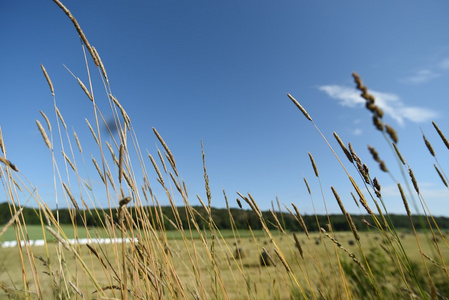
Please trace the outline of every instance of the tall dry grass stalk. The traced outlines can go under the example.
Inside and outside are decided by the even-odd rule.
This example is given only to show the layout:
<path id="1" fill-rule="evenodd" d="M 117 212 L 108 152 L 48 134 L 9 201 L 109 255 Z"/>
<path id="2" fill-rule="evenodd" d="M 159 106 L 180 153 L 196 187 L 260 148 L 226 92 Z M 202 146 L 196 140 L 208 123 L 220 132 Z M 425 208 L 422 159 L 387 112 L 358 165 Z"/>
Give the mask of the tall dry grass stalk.
<path id="1" fill-rule="evenodd" d="M 68 17 L 75 27 L 75 28 L 84 44 L 90 53 L 96 65 L 99 66 L 99 63 L 98 58 L 95 54 L 91 46 L 86 37 L 79 24 L 75 18 L 69 10 L 58 0 L 53 0 L 64 12 Z"/>
<path id="2" fill-rule="evenodd" d="M 4 155 L 5 153 L 5 149 L 4 144 L 3 137 L 1 129 L 1 126 L 0 129 L 0 150 Z"/>
<path id="3" fill-rule="evenodd" d="M 289 94 L 286 95 L 290 98 L 290 99 L 295 105 L 303 114 L 309 121 L 312 121 L 312 119 L 305 109 L 300 105 L 298 101 Z"/>
<path id="4" fill-rule="evenodd" d="M 200 206 L 192 204 L 186 182 L 179 173 L 175 156 L 159 132 L 153 127 L 154 136 L 163 148 L 148 149 L 149 162 L 144 160 L 137 137 L 125 108 L 112 94 L 107 73 L 97 51 L 88 41 L 75 17 L 59 0 L 54 0 L 73 24 L 84 45 L 98 69 L 118 131 L 118 136 L 109 131 L 109 136 L 100 138 L 100 125 L 105 123 L 105 115 L 93 100 L 102 98 L 94 95 L 90 68 L 84 51 L 89 88 L 76 76 L 77 82 L 92 103 L 95 116 L 91 122 L 85 120 L 98 148 L 91 154 L 93 166 L 84 164 L 84 152 L 76 132 L 69 136 L 67 126 L 56 104 L 54 88 L 46 69 L 41 66 L 53 97 L 55 113 L 66 131 L 68 139 L 50 140 L 43 125 L 37 120 L 38 129 L 51 153 L 54 173 L 55 201 L 61 186 L 68 200 L 70 229 L 60 222 L 59 210 L 52 212 L 48 206 L 49 198 L 41 196 L 36 188 L 30 185 L 22 173 L 10 173 L 7 169 L 18 170 L 6 157 L 5 145 L 0 130 L 0 147 L 3 154 L 0 158 L 0 176 L 8 202 L 11 217 L 0 233 L 3 238 L 8 230 L 15 229 L 18 265 L 5 271 L 11 273 L 11 284 L 1 282 L 0 287 L 9 298 L 46 298 L 70 299 L 74 298 L 193 299 L 388 299 L 414 298 L 431 299 L 448 293 L 449 274 L 446 266 L 449 247 L 444 234 L 430 213 L 412 170 L 398 149 L 398 133 L 384 121 L 382 111 L 357 73 L 352 74 L 376 128 L 380 130 L 398 161 L 399 167 L 407 171 L 406 184 L 411 180 L 425 215 L 412 215 L 406 196 L 413 199 L 391 175 L 397 186 L 415 238 L 413 244 L 394 227 L 393 217 L 387 211 L 387 182 L 371 175 L 367 162 L 363 163 L 349 142 L 347 147 L 334 131 L 334 137 L 355 170 L 346 169 L 331 145 L 302 105 L 288 93 L 287 96 L 319 133 L 344 171 L 352 187 L 351 195 L 361 215 L 349 213 L 353 208 L 339 187 L 331 184 L 331 191 L 342 213 L 339 217 L 329 214 L 324 186 L 312 153 L 308 155 L 321 192 L 325 215 L 321 218 L 315 207 L 313 186 L 303 177 L 314 211 L 313 220 L 301 211 L 304 204 L 299 196 L 285 214 L 281 209 L 282 199 L 276 199 L 277 207 L 264 211 L 251 193 L 237 193 L 237 208 L 230 207 L 225 191 L 226 215 L 220 215 L 212 206 L 212 187 L 206 166 L 205 151 L 201 141 L 201 149 L 205 197 L 196 194 Z M 38 227 L 46 239 L 41 249 L 29 243 L 28 221 L 20 202 L 26 194 L 36 201 L 35 213 L 40 223 Z M 447 188 L 447 181 L 443 168 L 438 163 L 435 149 L 423 135 L 425 144 L 436 163 L 434 168 Z M 369 146 L 368 150 L 382 170 L 391 174 L 376 148 Z M 148 162 L 154 167 L 153 175 L 159 186 L 154 188 L 147 167 Z M 449 144 L 438 126 L 433 122 L 435 129 L 448 149 Z M 48 132 L 52 133 L 51 122 L 41 110 Z M 74 137 L 80 154 L 75 155 L 71 145 Z M 94 166 L 102 180 L 91 179 Z M 55 156 L 53 149 L 61 147 L 62 156 Z M 347 233 L 337 232 L 337 226 L 345 227 Z M 103 140 L 111 155 L 103 153 Z M 61 162 L 65 165 L 65 174 L 59 173 Z M 100 208 L 97 201 L 108 204 L 104 210 Z M 222 229 L 228 220 L 230 231 Z M 44 267 L 44 274 L 34 258 Z M 252 210 L 243 211 L 245 204 Z M 377 211 L 370 210 L 373 202 Z M 160 203 L 170 203 L 164 208 Z M 73 230 L 73 240 L 68 237 Z"/>
<path id="5" fill-rule="evenodd" d="M 6 166 L 17 172 L 19 171 L 18 168 L 7 159 L 3 157 L 0 156 L 0 162 L 4 164 Z"/>
<path id="6" fill-rule="evenodd" d="M 37 119 L 36 122 L 36 123 L 44 141 L 46 145 L 49 149 L 52 149 L 50 141 L 43 126 L 42 125 Z"/>
<path id="7" fill-rule="evenodd" d="M 446 138 L 442 131 L 440 129 L 435 122 L 432 121 L 432 123 L 435 129 L 439 135 L 443 142 L 447 148 L 448 150 L 449 148 L 449 142 Z"/>
<path id="8" fill-rule="evenodd" d="M 49 86 L 51 92 L 54 97 L 54 88 L 50 78 L 44 66 L 42 65 L 41 64 L 41 68 L 46 79 Z"/>

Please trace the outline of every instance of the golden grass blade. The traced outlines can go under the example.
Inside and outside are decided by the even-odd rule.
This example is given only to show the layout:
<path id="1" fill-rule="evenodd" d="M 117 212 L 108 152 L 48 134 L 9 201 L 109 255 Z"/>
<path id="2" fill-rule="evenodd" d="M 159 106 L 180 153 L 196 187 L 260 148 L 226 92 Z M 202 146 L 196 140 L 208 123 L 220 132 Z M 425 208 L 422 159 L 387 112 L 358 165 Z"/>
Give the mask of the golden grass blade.
<path id="1" fill-rule="evenodd" d="M 51 227 L 50 226 L 46 226 L 47 231 L 49 231 L 63 246 L 66 250 L 71 251 L 72 251 L 69 245 L 66 240 L 65 240 Z"/>
<path id="2" fill-rule="evenodd" d="M 9 227 L 15 222 L 23 210 L 23 207 L 19 209 L 9 221 L 8 221 L 0 232 L 0 237 L 4 234 Z"/>

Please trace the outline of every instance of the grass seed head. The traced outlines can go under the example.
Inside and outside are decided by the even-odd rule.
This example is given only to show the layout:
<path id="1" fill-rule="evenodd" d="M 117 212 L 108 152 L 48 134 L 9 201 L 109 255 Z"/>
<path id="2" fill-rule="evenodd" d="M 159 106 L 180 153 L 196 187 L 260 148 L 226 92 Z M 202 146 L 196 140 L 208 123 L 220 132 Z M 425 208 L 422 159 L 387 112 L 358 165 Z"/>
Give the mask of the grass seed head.
<path id="1" fill-rule="evenodd" d="M 385 124 L 385 129 L 387 133 L 390 137 L 391 139 L 394 143 L 395 145 L 398 141 L 398 137 L 396 131 L 392 127 L 387 124 Z"/>
<path id="2" fill-rule="evenodd" d="M 301 244 L 298 239 L 295 233 L 293 233 L 293 236 L 295 241 L 295 245 L 297 248 L 302 258 L 303 259 L 304 259 L 303 250 L 301 246 Z"/>
<path id="3" fill-rule="evenodd" d="M 5 151 L 5 150 L 3 138 L 1 128 L 0 126 L 0 150 L 4 155 Z"/>
<path id="4" fill-rule="evenodd" d="M 55 106 L 55 110 L 57 114 L 58 118 L 59 118 L 65 129 L 66 130 L 67 130 L 67 126 L 62 116 L 62 114 L 61 114 L 59 109 L 57 109 L 59 108 Z"/>
<path id="5" fill-rule="evenodd" d="M 53 85 L 49 76 L 44 66 L 41 63 L 41 68 L 46 79 L 49 86 L 51 92 L 54 97 L 54 90 Z"/>
<path id="6" fill-rule="evenodd" d="M 345 145 L 336 132 L 333 132 L 333 134 L 338 143 L 348 159 L 351 163 L 353 163 L 353 159 L 351 155 Z"/>
<path id="7" fill-rule="evenodd" d="M 434 163 L 434 167 L 443 183 L 447 188 L 448 186 L 448 184 L 443 175 L 435 164 Z"/>
<path id="8" fill-rule="evenodd" d="M 399 182 L 397 185 L 402 199 L 404 204 L 405 209 L 406 209 L 407 214 L 411 219 L 411 214 L 408 203 L 406 199 L 405 195 L 401 186 Z"/>
<path id="9" fill-rule="evenodd" d="M 51 133 L 52 129 L 52 128 L 49 120 L 45 113 L 41 110 L 40 111 L 41 115 L 43 116 L 47 124 L 48 129 Z"/>
<path id="10" fill-rule="evenodd" d="M 409 175 L 411 179 L 416 192 L 419 194 L 420 194 L 419 188 L 415 177 L 413 172 L 411 168 L 409 168 Z"/>
<path id="11" fill-rule="evenodd" d="M 77 21 L 70 11 L 58 0 L 53 0 L 64 12 L 69 18 L 75 27 L 75 28 L 84 44 L 88 50 L 92 57 L 96 66 L 100 66 L 97 58 L 95 54 L 92 49 L 92 47 L 88 41 L 78 22 Z"/>
<path id="12" fill-rule="evenodd" d="M 77 211 L 79 211 L 79 207 L 72 193 L 71 192 L 69 187 L 64 183 L 62 183 L 63 186 L 73 205 Z"/>
<path id="13" fill-rule="evenodd" d="M 402 156 L 400 152 L 395 143 L 392 144 L 398 157 L 403 165 L 405 165 L 405 161 Z"/>
<path id="14" fill-rule="evenodd" d="M 426 146 L 428 150 L 433 157 L 435 157 L 435 153 L 433 148 L 431 144 L 427 139 L 423 133 L 423 138 Z"/>
<path id="15" fill-rule="evenodd" d="M 79 139 L 76 133 L 77 132 L 74 132 L 74 136 L 79 150 L 81 154 L 83 152 L 82 149 Z"/>
<path id="16" fill-rule="evenodd" d="M 449 148 L 449 142 L 446 138 L 442 131 L 439 128 L 436 123 L 432 121 L 432 123 L 437 132 L 445 145 L 447 148 L 448 150 Z"/>
<path id="17" fill-rule="evenodd" d="M 305 109 L 300 105 L 298 101 L 289 94 L 287 94 L 287 95 L 296 106 L 304 115 L 309 121 L 312 121 L 312 119 Z"/>
<path id="18" fill-rule="evenodd" d="M 360 241 L 360 237 L 357 230 L 355 225 L 350 214 L 347 212 L 345 213 L 346 217 L 346 218 L 350 226 L 351 230 L 352 231 L 355 238 L 359 241 Z"/>
<path id="19" fill-rule="evenodd" d="M 164 148 L 166 152 L 170 158 L 170 162 L 172 165 L 173 170 L 174 168 L 175 173 L 177 173 L 176 169 L 176 165 L 174 157 L 169 148 L 165 142 L 162 137 L 154 127 L 153 126 L 153 131 L 160 142 Z"/>
<path id="20" fill-rule="evenodd" d="M 93 102 L 93 97 L 82 81 L 78 78 L 77 79 L 78 83 L 86 95 L 89 99 L 89 100 Z"/>
<path id="21" fill-rule="evenodd" d="M 316 176 L 316 177 L 320 177 L 319 176 L 318 170 L 312 155 L 309 151 L 308 153 L 313 169 Z"/>
<path id="22" fill-rule="evenodd" d="M 50 141 L 43 126 L 42 125 L 37 119 L 36 122 L 36 123 L 41 134 L 47 147 L 51 150 L 52 149 Z"/>
<path id="23" fill-rule="evenodd" d="M 99 56 L 98 52 L 95 47 L 92 46 L 92 50 L 99 64 L 100 69 L 105 79 L 107 84 L 109 84 L 109 82 L 106 70 L 104 66 L 100 56 Z"/>
<path id="24" fill-rule="evenodd" d="M 378 129 L 379 131 L 383 131 L 384 127 L 382 122 L 378 116 L 374 115 L 373 118 L 373 123 L 377 130 Z"/>
<path id="25" fill-rule="evenodd" d="M 304 176 L 303 178 L 308 191 L 309 195 L 311 195 L 311 191 L 308 183 L 306 178 Z"/>
<path id="26" fill-rule="evenodd" d="M 346 210 L 345 209 L 337 192 L 333 186 L 331 186 L 331 189 L 333 193 L 335 198 L 336 198 L 338 204 L 343 214 L 346 214 Z"/>

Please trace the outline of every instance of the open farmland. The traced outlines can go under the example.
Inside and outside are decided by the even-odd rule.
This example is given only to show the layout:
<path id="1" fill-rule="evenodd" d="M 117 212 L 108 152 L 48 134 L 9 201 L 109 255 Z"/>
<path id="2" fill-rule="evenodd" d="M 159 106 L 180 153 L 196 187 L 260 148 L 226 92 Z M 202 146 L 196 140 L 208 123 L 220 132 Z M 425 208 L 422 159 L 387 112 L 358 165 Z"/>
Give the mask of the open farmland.
<path id="1" fill-rule="evenodd" d="M 331 239 L 319 234 L 310 234 L 309 238 L 303 233 L 296 234 L 303 253 L 302 257 L 291 234 L 275 233 L 274 241 L 282 252 L 290 270 L 289 272 L 274 249 L 273 243 L 267 235 L 262 232 L 254 232 L 254 237 L 248 237 L 246 232 L 242 232 L 241 237 L 218 239 L 215 246 L 215 256 L 216 270 L 220 275 L 220 293 L 225 294 L 231 299 L 249 298 L 254 299 L 289 299 L 300 296 L 301 292 L 292 287 L 291 280 L 297 279 L 309 297 L 323 293 L 338 298 L 338 289 L 340 272 L 345 272 L 349 282 L 352 275 L 348 270 L 354 269 L 354 274 L 362 275 L 361 267 L 350 257 L 353 253 L 356 259 L 364 260 L 351 232 L 338 232 L 335 236 L 342 245 L 338 247 Z M 159 264 L 166 259 L 170 261 L 185 290 L 194 292 L 196 284 L 194 279 L 199 276 L 206 297 L 213 297 L 214 293 L 213 285 L 214 277 L 208 258 L 209 254 L 203 242 L 198 237 L 188 241 L 187 245 L 181 239 L 168 239 L 168 258 L 158 257 Z M 39 283 L 45 292 L 46 297 L 54 296 L 48 292 L 53 291 L 55 287 L 51 280 L 74 280 L 82 293 L 88 298 L 96 298 L 96 288 L 88 278 L 76 277 L 76 270 L 83 268 L 79 261 L 70 251 L 64 250 L 60 252 L 67 270 L 65 274 L 55 274 L 51 276 L 45 262 L 49 261 L 51 266 L 57 259 L 58 254 L 56 243 L 51 243 L 46 247 L 36 247 L 32 248 L 38 273 L 42 274 L 39 278 Z M 388 242 L 379 234 L 373 232 L 361 233 L 361 241 L 369 250 L 363 254 L 373 263 L 372 272 L 381 272 L 393 280 L 378 283 L 386 294 L 397 295 L 397 290 L 406 288 L 390 262 L 395 261 L 383 248 L 388 248 Z M 114 264 L 116 247 L 112 245 L 100 245 L 91 243 L 99 254 L 98 258 L 84 245 L 74 246 L 89 266 L 101 286 L 108 286 L 110 279 L 104 269 L 114 272 L 109 264 Z M 6 282 L 12 279 L 15 286 L 21 286 L 21 262 L 16 249 L 2 249 L 1 270 L 0 282 Z M 410 233 L 402 233 L 402 244 L 412 262 L 417 265 L 422 263 L 420 254 L 417 250 L 415 237 Z M 198 274 L 192 270 L 191 262 L 184 259 L 189 256 L 188 251 L 195 251 L 195 255 L 198 260 Z M 429 266 L 435 281 L 443 280 L 437 266 Z M 266 266 L 262 264 L 260 257 L 265 248 L 270 255 Z M 120 297 L 119 290 L 111 290 L 106 293 L 109 297 Z M 430 255 L 434 251 L 425 242 L 422 251 Z M 337 256 L 344 267 L 340 271 L 337 261 Z M 135 271 L 132 276 L 143 276 L 142 272 Z M 449 252 L 447 248 L 442 254 L 448 258 Z M 418 234 L 419 239 L 425 240 L 425 234 Z M 27 275 L 32 278 L 31 270 L 27 269 Z M 124 251 L 131 251 L 132 247 L 126 246 Z M 425 270 L 419 269 L 414 270 L 421 274 Z M 358 297 L 357 291 L 352 296 Z M 30 289 L 34 289 L 31 282 Z"/>
<path id="2" fill-rule="evenodd" d="M 264 95 L 270 102 L 245 102 L 253 94 L 247 94 L 228 107 L 236 94 L 217 99 L 228 90 L 227 86 L 204 91 L 204 102 L 192 109 L 197 94 L 186 101 L 183 93 L 193 89 L 191 80 L 198 74 L 209 80 L 198 85 L 205 89 L 214 86 L 231 70 L 229 82 L 238 83 L 236 93 L 269 84 L 255 79 L 246 86 L 236 76 L 246 68 L 234 70 L 222 56 L 232 51 L 239 58 L 241 51 L 223 44 L 207 49 L 187 47 L 189 38 L 210 42 L 239 33 L 240 29 L 228 21 L 224 34 L 214 34 L 214 26 L 197 26 L 196 30 L 211 30 L 206 34 L 180 35 L 166 39 L 166 34 L 157 33 L 147 40 L 169 42 L 165 47 L 146 49 L 157 59 L 148 65 L 141 61 L 130 63 L 142 39 L 132 30 L 107 31 L 100 37 L 135 36 L 131 44 L 118 43 L 124 50 L 112 60 L 102 48 L 101 54 L 87 38 L 75 14 L 59 0 L 53 0 L 54 7 L 71 27 L 80 57 L 64 66 L 65 79 L 42 63 L 39 72 L 47 93 L 41 97 L 51 104 L 39 110 L 33 127 L 13 127 L 13 134 L 3 135 L 2 130 L 21 114 L 0 125 L 0 180 L 2 187 L 0 242 L 0 299 L 341 299 L 449 299 L 449 254 L 447 204 L 448 186 L 447 167 L 449 144 L 443 115 L 425 107 L 413 106 L 394 94 L 378 92 L 362 80 L 363 75 L 348 71 L 343 80 L 352 86 L 305 84 L 328 95 L 346 109 L 357 107 L 363 112 L 344 127 L 349 114 L 325 105 L 304 101 L 304 96 L 282 90 L 297 82 L 277 80 L 281 70 L 270 78 L 278 84 L 274 94 Z M 416 84 L 438 79 L 449 69 L 447 58 L 401 83 Z M 125 84 L 107 72 L 102 58 L 126 66 L 130 75 L 140 66 L 146 71 Z M 192 124 L 207 132 L 206 137 L 218 144 L 198 142 L 197 160 L 189 158 L 188 133 Z M 284 38 L 296 37 L 296 30 L 279 40 L 251 48 L 237 66 L 250 62 L 258 52 L 282 43 L 282 49 L 290 46 Z M 162 104 L 168 113 L 153 126 L 143 122 L 157 117 L 161 113 L 146 102 L 160 104 L 161 95 L 171 93 L 179 83 L 185 88 Z M 44 168 L 36 147 L 19 136 L 30 131 L 45 151 L 48 165 Z M 176 60 L 171 43 L 179 43 L 193 69 L 182 67 L 182 59 Z M 265 58 L 252 61 L 251 75 L 284 56 L 278 53 L 272 61 Z M 146 98 L 153 91 L 147 86 L 159 76 L 170 83 L 158 81 L 163 93 Z M 415 143 L 405 128 L 406 122 L 421 123 Z M 171 19 L 162 27 L 185 28 L 196 19 L 192 17 L 184 24 Z M 214 183 L 212 177 L 235 183 L 232 193 Z M 123 84 L 132 98 L 146 101 L 122 101 L 123 90 L 112 89 Z M 211 166 L 220 166 L 226 176 L 209 167 L 208 153 L 214 153 Z M 139 83 L 144 86 L 145 97 L 131 94 Z M 282 192 L 282 197 L 264 195 L 272 187 Z M 143 9 L 141 19 L 127 16 L 128 23 L 148 20 Z M 232 47 L 258 35 L 242 35 Z M 225 117 L 200 110 L 209 105 L 210 112 L 229 112 Z M 13 160 L 24 149 L 26 163 Z M 199 175 L 200 181 L 183 178 L 186 173 Z M 221 73 L 210 66 L 214 62 L 223 63 Z M 8 151 L 10 143 L 22 143 L 15 151 Z M 283 122 L 283 130 L 269 128 L 278 122 Z M 215 13 L 236 11 L 214 7 Z M 246 184 L 262 192 L 246 192 Z M 14 91 L 34 90 L 31 84 Z M 106 12 L 107 20 L 122 21 Z M 305 55 L 304 62 L 318 50 L 314 49 Z M 91 18 L 96 11 L 89 11 L 82 18 Z M 291 69 L 291 61 L 286 60 L 281 65 Z M 273 141 L 255 146 L 269 136 Z M 199 19 L 211 17 L 204 10 Z M 30 42 L 26 50 L 40 46 Z M 173 9 L 169 7 L 165 19 L 171 16 Z M 312 72 L 305 72 L 302 80 L 309 78 Z M 210 51 L 224 48 L 220 55 Z M 20 78 L 20 71 L 8 76 Z M 252 9 L 242 20 L 254 15 Z M 258 117 L 247 119 L 250 111 Z M 189 15 L 181 8 L 179 16 Z M 330 42 L 326 41 L 322 49 L 328 49 Z M 60 97 L 59 90 L 70 92 Z M 114 11 L 124 17 L 124 10 Z M 202 61 L 204 69 L 195 68 Z M 35 187 L 31 177 L 40 183 Z M 2 113 L 5 118 L 13 113 Z"/>

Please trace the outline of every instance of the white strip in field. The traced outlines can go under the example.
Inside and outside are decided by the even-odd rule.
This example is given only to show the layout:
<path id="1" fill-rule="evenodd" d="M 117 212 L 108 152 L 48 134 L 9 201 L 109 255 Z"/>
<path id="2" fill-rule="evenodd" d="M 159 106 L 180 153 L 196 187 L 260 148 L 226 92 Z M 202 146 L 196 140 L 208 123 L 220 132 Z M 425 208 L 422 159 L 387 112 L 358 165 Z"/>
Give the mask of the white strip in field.
<path id="1" fill-rule="evenodd" d="M 127 243 L 131 242 L 131 239 L 127 239 L 118 238 L 114 239 L 108 238 L 90 239 L 85 238 L 81 239 L 68 239 L 67 242 L 71 244 L 92 244 L 90 243 L 99 244 L 103 244 L 120 243 L 124 242 Z M 44 246 L 45 244 L 45 240 L 30 240 L 29 243 L 25 241 L 21 241 L 20 243 L 23 248 L 26 244 L 28 244 L 31 246 Z M 17 241 L 7 241 L 3 242 L 0 242 L 1 248 L 6 248 L 15 247 L 19 244 L 18 243 Z M 132 240 L 137 243 L 137 241 L 136 237 Z"/>

